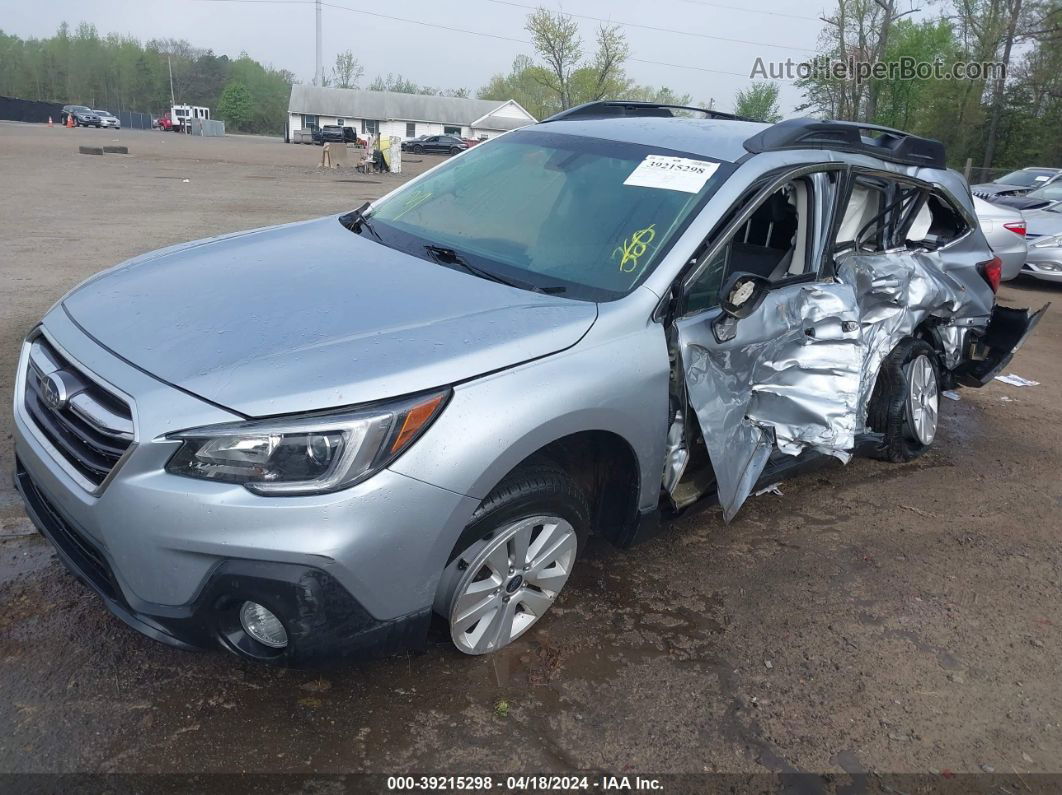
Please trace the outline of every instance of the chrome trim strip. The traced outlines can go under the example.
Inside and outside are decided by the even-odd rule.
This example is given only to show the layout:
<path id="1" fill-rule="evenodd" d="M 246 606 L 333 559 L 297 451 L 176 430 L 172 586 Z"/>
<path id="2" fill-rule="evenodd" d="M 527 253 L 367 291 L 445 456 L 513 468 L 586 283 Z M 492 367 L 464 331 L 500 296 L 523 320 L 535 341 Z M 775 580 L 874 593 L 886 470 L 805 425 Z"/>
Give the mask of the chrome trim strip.
<path id="1" fill-rule="evenodd" d="M 78 486 L 93 497 L 100 496 L 138 446 L 139 439 L 138 424 L 136 420 L 136 405 L 132 398 L 106 381 L 90 370 L 73 357 L 46 332 L 43 327 L 38 326 L 27 338 L 20 356 L 13 395 L 14 411 L 36 443 L 40 445 L 67 476 Z M 105 478 L 96 486 L 75 469 L 61 452 L 44 436 L 34 420 L 27 413 L 25 407 L 26 379 L 29 368 L 34 341 L 41 336 L 63 357 L 78 368 L 78 372 L 126 403 L 129 407 L 133 418 L 133 440 Z"/>
<path id="2" fill-rule="evenodd" d="M 128 441 L 132 441 L 134 433 L 134 427 L 132 421 L 113 412 L 93 399 L 90 395 L 83 391 L 72 396 L 69 400 L 68 405 L 70 409 L 89 424 L 103 433 Z"/>

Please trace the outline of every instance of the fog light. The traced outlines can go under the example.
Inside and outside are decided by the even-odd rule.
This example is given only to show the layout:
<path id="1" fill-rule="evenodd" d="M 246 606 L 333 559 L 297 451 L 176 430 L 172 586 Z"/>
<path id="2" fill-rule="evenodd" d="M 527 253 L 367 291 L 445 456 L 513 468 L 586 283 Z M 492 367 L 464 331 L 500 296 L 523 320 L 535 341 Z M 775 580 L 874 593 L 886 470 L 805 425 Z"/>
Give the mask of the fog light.
<path id="1" fill-rule="evenodd" d="M 258 603 L 247 601 L 242 606 L 240 612 L 240 619 L 242 627 L 247 634 L 257 641 L 272 648 L 283 648 L 287 646 L 288 642 L 287 634 L 281 621 L 270 611 Z"/>

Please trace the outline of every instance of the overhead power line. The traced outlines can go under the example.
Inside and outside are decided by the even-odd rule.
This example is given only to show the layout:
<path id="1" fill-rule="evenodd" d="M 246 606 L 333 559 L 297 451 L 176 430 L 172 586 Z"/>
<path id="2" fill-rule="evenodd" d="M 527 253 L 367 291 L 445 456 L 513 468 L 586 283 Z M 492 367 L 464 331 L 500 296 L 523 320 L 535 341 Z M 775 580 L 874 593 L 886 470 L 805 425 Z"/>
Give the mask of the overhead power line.
<path id="1" fill-rule="evenodd" d="M 562 10 L 558 12 L 566 16 L 590 20 L 605 24 L 616 25 L 623 27 L 636 28 L 672 34 L 754 46 L 805 52 L 816 52 L 812 49 L 780 44 L 747 40 L 709 34 L 686 30 L 667 28 L 642 23 L 626 22 Z M 539 6 L 528 5 L 508 0 L 486 0 L 494 4 L 514 7 L 533 11 L 538 10 Z"/>
<path id="2" fill-rule="evenodd" d="M 817 16 L 802 15 L 757 8 L 751 5 L 745 7 L 709 2 L 706 0 L 681 0 L 682 2 L 707 7 L 738 11 L 745 13 L 751 13 L 793 19 L 811 21 L 821 24 L 821 18 Z"/>
<path id="3" fill-rule="evenodd" d="M 361 8 L 356 8 L 322 1 L 324 7 L 397 22 L 520 44 L 532 48 L 532 43 L 525 39 L 482 31 L 477 31 L 444 24 L 386 14 Z M 629 62 L 744 78 L 749 79 L 749 74 L 686 64 L 680 64 L 633 57 L 628 57 Z M 235 3 L 307 5 L 313 4 L 316 0 L 193 0 L 197 2 Z"/>

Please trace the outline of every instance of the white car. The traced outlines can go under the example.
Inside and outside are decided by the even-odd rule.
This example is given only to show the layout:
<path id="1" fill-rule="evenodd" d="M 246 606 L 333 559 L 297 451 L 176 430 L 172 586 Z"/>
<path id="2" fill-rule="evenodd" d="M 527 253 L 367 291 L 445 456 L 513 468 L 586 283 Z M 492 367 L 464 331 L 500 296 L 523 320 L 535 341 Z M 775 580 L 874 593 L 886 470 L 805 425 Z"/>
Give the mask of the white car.
<path id="1" fill-rule="evenodd" d="M 101 126 L 110 128 L 119 129 L 121 128 L 120 120 L 115 116 L 107 111 L 99 110 L 93 110 L 93 112 L 99 116 L 101 121 Z"/>
<path id="2" fill-rule="evenodd" d="M 1001 280 L 1006 281 L 1017 277 L 1025 264 L 1028 252 L 1026 236 L 1027 230 L 1026 221 L 1021 212 L 1013 208 L 992 204 L 974 196 L 973 201 L 980 226 L 993 251 L 1003 263 Z"/>

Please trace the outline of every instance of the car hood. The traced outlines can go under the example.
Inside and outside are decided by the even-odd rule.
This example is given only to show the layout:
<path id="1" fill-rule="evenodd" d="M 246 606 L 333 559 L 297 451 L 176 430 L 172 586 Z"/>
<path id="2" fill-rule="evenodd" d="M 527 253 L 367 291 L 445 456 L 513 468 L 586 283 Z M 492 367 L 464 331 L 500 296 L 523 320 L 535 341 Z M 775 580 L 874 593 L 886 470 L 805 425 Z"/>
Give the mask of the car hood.
<path id="1" fill-rule="evenodd" d="M 597 319 L 597 305 L 512 288 L 390 249 L 344 229 L 334 216 L 176 246 L 136 258 L 89 280 L 62 301 L 67 314 L 91 337 L 131 363 L 170 383 L 250 417 L 324 409 L 384 399 L 457 382 L 557 352 L 575 344 Z"/>

